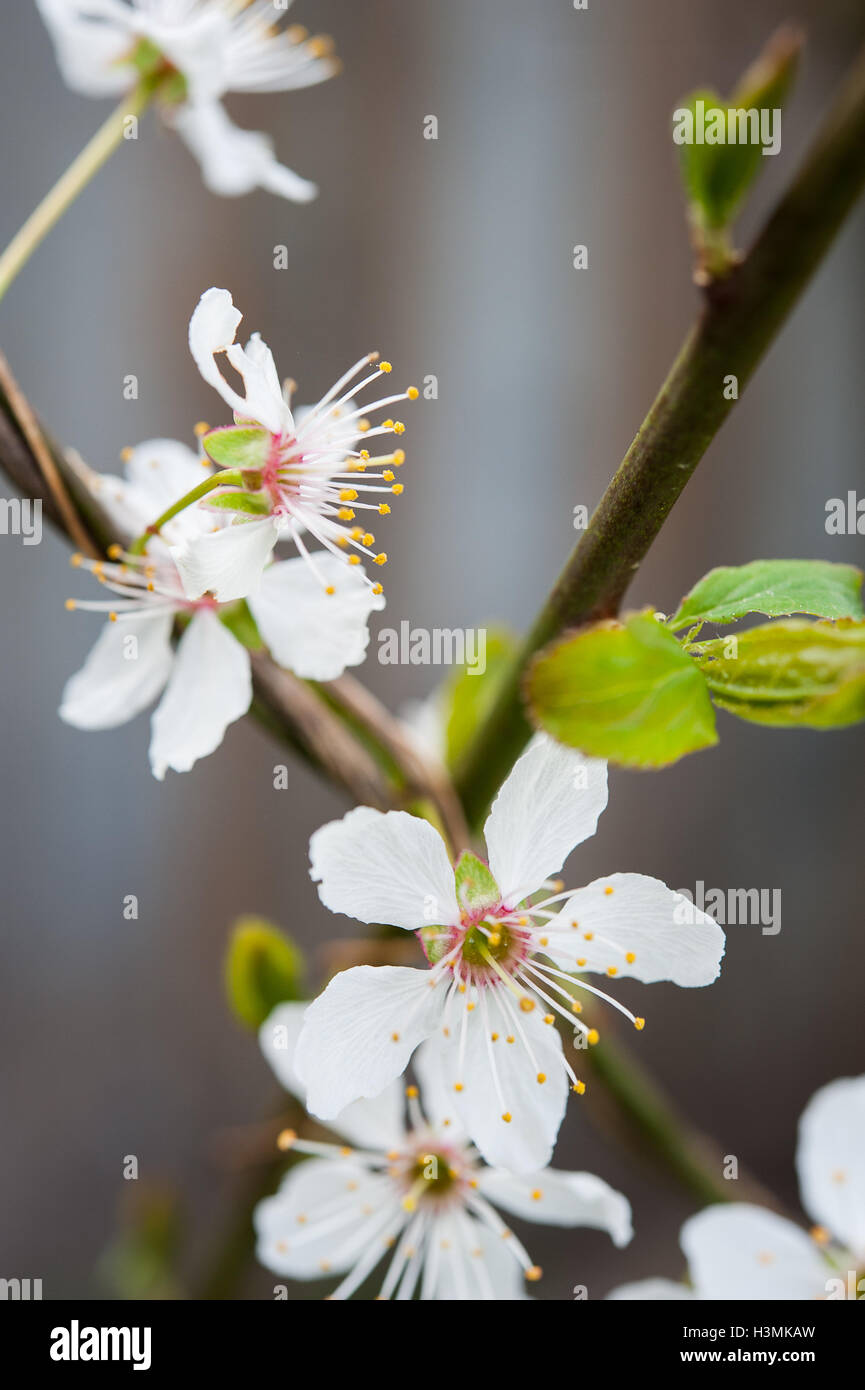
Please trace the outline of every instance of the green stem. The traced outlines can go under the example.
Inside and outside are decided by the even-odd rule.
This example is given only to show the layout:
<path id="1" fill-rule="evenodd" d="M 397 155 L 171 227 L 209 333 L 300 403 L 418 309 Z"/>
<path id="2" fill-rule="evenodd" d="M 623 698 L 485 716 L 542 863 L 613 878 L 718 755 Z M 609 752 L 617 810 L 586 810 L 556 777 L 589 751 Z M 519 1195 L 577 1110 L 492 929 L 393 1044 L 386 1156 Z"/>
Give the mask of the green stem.
<path id="1" fill-rule="evenodd" d="M 456 778 L 469 821 L 476 824 L 532 732 L 521 699 L 523 673 L 534 655 L 564 630 L 586 622 L 615 615 L 629 584 L 694 470 L 735 403 L 724 396 L 724 377 L 737 377 L 739 395 L 810 280 L 865 184 L 865 51 L 858 58 L 798 174 L 745 260 L 723 280 L 706 287 L 706 303 L 648 414 L 509 671 L 491 711 L 467 751 Z"/>
<path id="2" fill-rule="evenodd" d="M 33 212 L 0 256 L 0 300 L 4 295 L 16 276 L 49 232 L 123 140 L 128 117 L 140 115 L 152 99 L 163 78 L 144 77 L 124 98 Z"/>
<path id="3" fill-rule="evenodd" d="M 161 531 L 164 526 L 177 515 L 218 487 L 226 485 L 243 485 L 243 475 L 241 470 L 224 470 L 207 478 L 198 486 L 187 493 L 168 508 L 131 544 L 129 553 L 133 555 L 141 555 L 145 553 L 148 542 Z"/>

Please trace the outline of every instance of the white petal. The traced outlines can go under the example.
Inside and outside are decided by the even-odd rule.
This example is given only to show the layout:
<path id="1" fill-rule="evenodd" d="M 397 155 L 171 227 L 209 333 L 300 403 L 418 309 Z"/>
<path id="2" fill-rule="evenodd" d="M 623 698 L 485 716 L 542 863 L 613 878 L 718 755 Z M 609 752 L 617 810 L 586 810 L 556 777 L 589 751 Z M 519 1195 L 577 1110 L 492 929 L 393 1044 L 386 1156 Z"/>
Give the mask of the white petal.
<path id="1" fill-rule="evenodd" d="M 466 1017 L 465 1058 L 460 1066 L 460 1042 L 467 996 L 457 996 L 456 1008 L 450 1013 L 448 1039 L 439 1031 L 435 1039 L 446 1087 L 452 1092 L 452 1114 L 480 1151 L 488 1164 L 520 1173 L 532 1173 L 548 1165 L 566 1106 L 569 1084 L 561 1060 L 561 1040 L 555 1027 L 544 1024 L 537 1011 L 519 1014 L 520 1025 L 532 1050 L 531 1058 L 517 1030 L 499 1004 L 497 988 L 489 990 L 486 1011 L 478 1004 Z M 499 1034 L 496 1042 L 491 1041 L 492 1032 Z M 537 1081 L 538 1074 L 546 1077 L 543 1083 Z M 511 1114 L 510 1122 L 503 1119 L 503 1114 Z M 508 1044 L 508 1035 L 516 1039 Z"/>
<path id="2" fill-rule="evenodd" d="M 291 1279 L 321 1278 L 329 1272 L 341 1273 L 351 1267 L 363 1252 L 381 1220 L 386 1206 L 393 1203 L 393 1186 L 388 1178 L 372 1173 L 347 1158 L 343 1162 L 338 1159 L 313 1159 L 304 1161 L 287 1174 L 277 1194 L 258 1203 L 253 1217 L 257 1236 L 257 1258 L 268 1268 Z M 329 1213 L 342 1214 L 343 1220 L 328 1219 Z M 383 1258 L 387 1249 L 382 1241 L 381 1252 Z"/>
<path id="3" fill-rule="evenodd" d="M 427 1237 L 426 1264 L 435 1266 L 436 1276 L 434 1285 L 428 1284 L 427 1297 L 436 1301 L 523 1301 L 526 1297 L 522 1267 L 509 1249 L 508 1242 L 473 1217 L 457 1211 L 444 1211 L 438 1216 Z"/>
<path id="4" fill-rule="evenodd" d="M 37 6 L 54 42 L 59 68 L 69 88 L 89 96 L 97 97 L 118 93 L 131 88 L 135 79 L 135 73 L 130 64 L 124 62 L 130 52 L 133 40 L 129 28 L 121 24 L 96 21 L 81 14 L 77 6 L 70 4 L 70 0 L 37 0 Z"/>
<path id="5" fill-rule="evenodd" d="M 536 735 L 514 766 L 496 798 L 485 827 L 490 868 L 508 905 L 515 905 L 547 879 L 557 873 L 573 848 L 595 833 L 599 816 L 607 804 L 607 780 L 606 763 L 559 745 L 545 735 Z"/>
<path id="6" fill-rule="evenodd" d="M 187 598 L 197 598 L 209 591 L 221 602 L 228 602 L 248 596 L 257 588 L 278 537 L 277 524 L 269 517 L 261 520 L 245 521 L 205 535 L 191 538 L 172 548 L 171 553 L 181 577 Z"/>
<path id="7" fill-rule="evenodd" d="M 267 569 L 256 592 L 250 595 L 249 605 L 262 636 L 277 663 L 291 670 L 304 679 L 323 680 L 335 679 L 349 666 L 363 663 L 369 639 L 369 613 L 384 608 L 384 596 L 373 594 L 371 587 L 356 576 L 354 570 L 331 554 L 315 556 L 315 569 L 302 557 L 276 563 Z M 326 592 L 326 586 L 335 590 L 330 594 Z"/>
<path id="8" fill-rule="evenodd" d="M 251 674 L 248 653 L 210 610 L 197 612 L 180 641 L 170 682 L 152 720 L 152 735 L 149 755 L 154 776 L 162 781 L 168 768 L 181 772 L 188 771 L 197 760 L 213 752 L 221 743 L 227 726 L 247 712 L 252 698 Z"/>
<path id="9" fill-rule="evenodd" d="M 391 1082 L 401 1076 L 415 1047 L 435 1028 L 441 1009 L 440 990 L 430 988 L 428 970 L 399 967 L 360 966 L 338 974 L 308 1009 L 295 1054 L 295 1070 L 307 1088 L 307 1109 L 323 1120 L 332 1120 L 359 1097 L 376 1097 Z"/>
<path id="10" fill-rule="evenodd" d="M 658 880 L 639 874 L 612 874 L 576 891 L 545 932 L 548 943 L 545 953 L 572 971 L 577 961 L 586 962 L 578 968 L 606 973 L 611 967 L 619 977 L 630 976 L 647 983 L 666 980 L 688 987 L 709 985 L 718 976 L 725 945 L 724 932 L 716 922 Z"/>
<path id="11" fill-rule="evenodd" d="M 196 453 L 181 442 L 164 438 L 155 438 L 134 447 L 125 465 L 126 478 L 136 504 L 144 513 L 145 524 L 152 522 L 180 498 L 203 482 L 211 470 L 205 467 Z M 213 525 L 213 514 L 193 505 L 165 525 L 161 534 L 168 544 L 178 543 L 187 535 L 199 534 Z"/>
<path id="12" fill-rule="evenodd" d="M 825 1295 L 826 1281 L 833 1272 L 820 1255 L 817 1246 L 798 1226 L 768 1210 L 746 1204 L 712 1205 L 686 1222 L 682 1229 L 681 1243 L 698 1297 L 702 1300 L 811 1300 Z"/>
<path id="13" fill-rule="evenodd" d="M 357 1147 L 386 1150 L 397 1147 L 404 1138 L 403 1114 L 404 1110 L 403 1086 L 396 1081 L 374 1098 L 355 1101 L 339 1114 L 330 1126 Z M 276 1007 L 262 1024 L 258 1035 L 263 1053 L 281 1084 L 305 1106 L 306 1089 L 294 1070 L 294 1054 L 308 1004 L 287 1002 Z"/>
<path id="14" fill-rule="evenodd" d="M 633 1234 L 630 1205 L 626 1198 L 597 1176 L 582 1172 L 564 1172 L 548 1168 L 526 1176 L 516 1176 L 500 1169 L 489 1169 L 482 1172 L 479 1181 L 480 1192 L 493 1204 L 524 1220 L 565 1227 L 583 1226 L 606 1231 L 618 1248 L 627 1245 Z"/>
<path id="15" fill-rule="evenodd" d="M 214 287 L 204 293 L 194 311 L 189 326 L 189 344 L 191 353 L 204 379 L 217 390 L 229 406 L 239 415 L 257 422 L 274 434 L 292 426 L 291 413 L 283 398 L 270 352 L 257 336 L 245 352 L 234 340 L 242 315 L 235 307 L 228 291 Z M 226 352 L 232 365 L 243 378 L 245 395 L 241 396 L 223 376 L 215 360 L 215 354 Z"/>
<path id="16" fill-rule="evenodd" d="M 311 878 L 320 884 L 319 895 L 328 908 L 365 922 L 395 925 L 413 931 L 432 924 L 456 924 L 459 920 L 453 870 L 442 839 L 429 823 L 406 812 L 382 812 L 366 807 L 357 807 L 339 821 L 330 822 L 314 833 L 310 842 Z"/>
<path id="17" fill-rule="evenodd" d="M 310 202 L 317 194 L 317 187 L 277 161 L 270 137 L 262 132 L 246 130 L 236 126 L 218 101 L 186 102 L 175 112 L 173 120 L 176 129 L 201 166 L 203 180 L 212 193 L 223 196 L 241 196 L 259 187 L 295 202 Z"/>
<path id="18" fill-rule="evenodd" d="M 82 729 L 99 729 L 115 727 L 130 720 L 154 700 L 168 681 L 174 659 L 170 639 L 174 619 L 170 614 L 147 618 L 118 619 L 105 625 L 81 669 L 68 680 L 63 692 L 59 714 L 66 723 Z"/>
<path id="19" fill-rule="evenodd" d="M 619 1286 L 607 1294 L 607 1300 L 616 1301 L 652 1300 L 675 1301 L 687 1301 L 695 1299 L 695 1294 L 685 1285 L 661 1278 L 651 1278 Z"/>
<path id="20" fill-rule="evenodd" d="M 804 1110 L 800 1121 L 796 1160 L 803 1205 L 812 1217 L 854 1254 L 860 1267 L 865 1265 L 865 1077 L 838 1079 L 817 1091 Z"/>

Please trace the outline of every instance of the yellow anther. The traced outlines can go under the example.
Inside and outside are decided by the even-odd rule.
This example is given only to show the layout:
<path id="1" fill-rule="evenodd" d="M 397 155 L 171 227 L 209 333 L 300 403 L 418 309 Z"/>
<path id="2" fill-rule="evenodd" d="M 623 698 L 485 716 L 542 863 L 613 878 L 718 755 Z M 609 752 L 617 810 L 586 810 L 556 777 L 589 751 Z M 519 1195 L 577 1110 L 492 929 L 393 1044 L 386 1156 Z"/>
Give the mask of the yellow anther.
<path id="1" fill-rule="evenodd" d="M 314 58 L 322 58 L 328 56 L 332 53 L 334 46 L 333 39 L 327 35 L 320 35 L 310 38 L 307 44 L 307 50 Z"/>
<path id="2" fill-rule="evenodd" d="M 571 1005 L 571 1010 L 576 1014 L 580 1014 L 583 1010 L 583 1006 L 581 1002 L 577 1000 L 574 1000 Z"/>
<path id="3" fill-rule="evenodd" d="M 194 426 L 194 432 L 196 436 L 201 437 L 210 432 L 210 427 L 208 423 L 203 421 L 199 421 Z"/>
<path id="4" fill-rule="evenodd" d="M 611 896 L 614 892 L 614 888 L 608 885 L 604 891 L 606 896 Z"/>
<path id="5" fill-rule="evenodd" d="M 550 1025 L 554 1023 L 555 1019 L 553 1014 L 546 1014 L 543 1020 L 545 1024 Z"/>
<path id="6" fill-rule="evenodd" d="M 362 537 L 362 542 L 364 546 L 369 547 L 374 544 L 375 538 L 373 534 L 367 531 Z"/>
<path id="7" fill-rule="evenodd" d="M 357 428 L 360 433 L 364 433 L 370 430 L 370 421 L 364 418 L 357 422 Z"/>
<path id="8" fill-rule="evenodd" d="M 501 935 L 498 933 L 491 933 L 488 939 L 490 946 L 496 947 L 501 944 Z"/>
<path id="9" fill-rule="evenodd" d="M 381 503 L 378 507 L 378 511 L 380 515 L 384 516 L 390 514 L 391 510 L 389 504 Z"/>
<path id="10" fill-rule="evenodd" d="M 830 1239 L 830 1235 L 826 1228 L 821 1226 L 813 1226 L 810 1232 L 811 1238 L 818 1244 L 823 1245 L 828 1243 Z"/>
<path id="11" fill-rule="evenodd" d="M 469 1002 L 466 1007 L 468 1012 L 472 1012 L 476 1006 L 474 1002 Z"/>
<path id="12" fill-rule="evenodd" d="M 579 1095 L 583 1095 L 586 1090 L 586 1086 L 584 1082 L 579 1080 L 573 1084 L 572 1090 Z"/>
<path id="13" fill-rule="evenodd" d="M 83 556 L 78 552 L 71 554 L 69 563 L 74 568 L 80 567 L 83 561 Z"/>
<path id="14" fill-rule="evenodd" d="M 419 397 L 419 392 L 417 388 L 413 386 L 407 388 L 406 394 L 409 400 L 414 401 Z"/>
<path id="15" fill-rule="evenodd" d="M 335 587 L 332 585 L 327 585 L 325 590 L 326 595 L 331 596 L 335 595 Z"/>
<path id="16" fill-rule="evenodd" d="M 408 1098 L 417 1098 L 419 1093 L 416 1085 L 410 1085 L 406 1087 L 405 1093 Z"/>
<path id="17" fill-rule="evenodd" d="M 599 1041 L 599 1032 L 595 1029 L 590 1029 L 587 1035 L 587 1040 L 590 1045 L 595 1046 Z"/>
<path id="18" fill-rule="evenodd" d="M 337 515 L 339 520 L 346 521 L 352 520 L 355 516 L 355 512 L 350 507 L 341 507 L 338 511 Z"/>
<path id="19" fill-rule="evenodd" d="M 359 540 L 363 534 L 363 529 L 360 525 L 355 527 L 350 530 L 350 535 L 353 540 Z"/>
<path id="20" fill-rule="evenodd" d="M 395 478 L 395 474 L 389 469 L 383 471 L 382 477 L 385 481 L 389 482 L 393 482 Z"/>
<path id="21" fill-rule="evenodd" d="M 334 541 L 337 546 L 343 549 L 347 547 L 348 543 L 348 538 L 343 535 L 334 536 Z"/>
<path id="22" fill-rule="evenodd" d="M 393 432 L 398 435 L 402 435 L 405 431 L 405 427 L 404 423 L 396 420 L 393 424 Z"/>
<path id="23" fill-rule="evenodd" d="M 518 925 L 522 927 L 526 926 L 528 923 L 528 917 L 520 917 L 518 920 Z"/>
<path id="24" fill-rule="evenodd" d="M 375 583 L 372 587 L 372 593 L 376 595 L 380 595 L 383 591 L 383 587 L 381 583 Z"/>
<path id="25" fill-rule="evenodd" d="M 546 1074 L 542 1073 L 538 1073 L 536 1079 L 538 1084 L 544 1084 L 546 1080 Z"/>
<path id="26" fill-rule="evenodd" d="M 393 1032 L 391 1035 L 391 1041 L 395 1042 L 399 1041 L 399 1036 L 400 1036 L 398 1032 Z"/>
<path id="27" fill-rule="evenodd" d="M 525 1279 L 530 1282 L 536 1282 L 540 1280 L 543 1272 L 540 1266 L 535 1265 L 528 1268 L 525 1272 Z"/>
<path id="28" fill-rule="evenodd" d="M 280 1132 L 277 1139 L 277 1146 L 280 1151 L 288 1151 L 294 1144 L 297 1138 L 297 1134 L 295 1130 L 287 1128 Z"/>
<path id="29" fill-rule="evenodd" d="M 109 612 L 109 621 L 113 622 L 117 621 L 118 617 L 117 613 L 114 611 Z"/>
<path id="30" fill-rule="evenodd" d="M 590 941 L 594 939 L 594 932 L 587 932 L 583 934 L 586 941 Z"/>
<path id="31" fill-rule="evenodd" d="M 365 462 L 370 460 L 370 452 L 366 449 L 361 449 L 359 452 L 359 458 Z"/>
<path id="32" fill-rule="evenodd" d="M 396 483 L 392 486 L 391 490 L 394 495 L 401 495 L 405 489 L 403 484 Z"/>
<path id="33" fill-rule="evenodd" d="M 531 1193 L 532 1200 L 536 1201 L 540 1201 L 543 1195 L 541 1189 L 536 1189 Z"/>
<path id="34" fill-rule="evenodd" d="M 148 582 L 146 587 L 148 592 L 155 592 L 155 585 L 152 581 Z"/>
<path id="35" fill-rule="evenodd" d="M 634 952 L 627 952 L 625 958 L 627 963 L 632 964 L 635 962 L 636 956 Z"/>
<path id="36" fill-rule="evenodd" d="M 454 1088 L 455 1092 L 462 1092 L 463 1088 L 463 1083 L 454 1083 Z"/>
<path id="37" fill-rule="evenodd" d="M 345 488 L 340 491 L 339 498 L 340 502 L 351 502 L 357 499 L 358 495 L 357 491 L 352 488 Z"/>
<path id="38" fill-rule="evenodd" d="M 617 967 L 615 966 L 608 967 L 606 972 L 609 977 L 614 977 L 617 973 Z"/>
<path id="39" fill-rule="evenodd" d="M 343 1157 L 351 1157 L 353 1153 L 353 1149 L 349 1145 L 344 1145 L 340 1147 L 340 1155 Z"/>
<path id="40" fill-rule="evenodd" d="M 394 451 L 392 458 L 394 464 L 398 467 L 404 464 L 406 456 L 404 451 L 401 448 Z"/>
<path id="41" fill-rule="evenodd" d="M 127 462 L 133 457 L 134 450 L 131 447 L 127 446 L 120 450 L 120 457 L 122 461 Z"/>
<path id="42" fill-rule="evenodd" d="M 548 937 L 540 937 L 539 940 L 539 946 L 546 947 L 549 943 Z"/>
<path id="43" fill-rule="evenodd" d="M 71 598 L 67 598 L 65 601 L 65 609 L 70 612 L 75 611 L 77 605 L 75 600 Z"/>
<path id="44" fill-rule="evenodd" d="M 122 546 L 117 543 L 112 543 L 108 548 L 107 553 L 109 558 L 113 560 L 119 560 L 124 552 Z M 73 556 L 73 563 L 75 563 L 75 559 Z"/>
<path id="45" fill-rule="evenodd" d="M 498 1040 L 500 1035 L 496 1032 L 492 1032 L 494 1033 L 491 1033 L 491 1040 L 494 1042 Z"/>
<path id="46" fill-rule="evenodd" d="M 586 964 L 586 958 L 576 958 L 576 965 L 579 967 L 584 967 Z"/>
<path id="47" fill-rule="evenodd" d="M 392 364 L 387 361 L 383 361 L 379 363 L 379 370 L 383 373 L 389 374 L 392 370 Z"/>
<path id="48" fill-rule="evenodd" d="M 508 1035 L 506 1038 L 506 1042 L 509 1044 L 513 1044 L 515 1040 L 514 1035 Z"/>
<path id="49" fill-rule="evenodd" d="M 502 1120 L 506 1123 L 511 1123 L 512 1119 L 510 1112 L 504 1112 L 502 1115 Z"/>
<path id="50" fill-rule="evenodd" d="M 384 551 L 374 557 L 374 561 L 377 565 L 382 566 L 387 563 L 387 555 Z"/>
<path id="51" fill-rule="evenodd" d="M 351 555 L 348 559 L 348 564 L 352 565 L 356 565 L 360 564 L 360 558 L 356 555 Z"/>
<path id="52" fill-rule="evenodd" d="M 535 1007 L 535 1001 L 528 996 L 524 995 L 520 1000 L 520 1010 L 526 1013 L 533 1011 Z"/>
<path id="53" fill-rule="evenodd" d="M 637 1017 L 634 1021 L 634 1026 L 638 1031 L 642 1031 L 645 1026 L 645 1018 L 641 1017 Z"/>

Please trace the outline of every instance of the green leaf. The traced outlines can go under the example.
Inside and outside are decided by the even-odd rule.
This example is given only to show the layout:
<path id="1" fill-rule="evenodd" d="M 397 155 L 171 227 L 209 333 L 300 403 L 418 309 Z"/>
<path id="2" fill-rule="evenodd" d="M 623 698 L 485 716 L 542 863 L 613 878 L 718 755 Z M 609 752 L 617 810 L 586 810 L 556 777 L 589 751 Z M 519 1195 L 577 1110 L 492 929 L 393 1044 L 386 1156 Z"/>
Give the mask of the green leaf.
<path id="1" fill-rule="evenodd" d="M 305 971 L 304 955 L 291 939 L 266 920 L 254 917 L 243 917 L 234 926 L 225 961 L 225 980 L 228 999 L 235 1016 L 250 1029 L 257 1029 L 279 1003 L 303 998 L 302 982 Z"/>
<path id="2" fill-rule="evenodd" d="M 208 456 L 219 466 L 228 468 L 259 469 L 264 466 L 270 449 L 271 435 L 261 428 L 242 426 L 227 426 L 210 431 L 203 439 L 203 446 Z"/>
<path id="3" fill-rule="evenodd" d="M 456 895 L 460 908 L 470 917 L 494 907 L 501 901 L 501 894 L 497 884 L 487 865 L 471 852 L 465 851 L 460 856 L 455 869 Z"/>
<path id="4" fill-rule="evenodd" d="M 517 646 L 515 637 L 504 629 L 486 629 L 485 670 L 481 673 L 473 673 L 464 668 L 450 677 L 443 687 L 442 696 L 446 734 L 446 760 L 449 767 L 455 767 L 478 727 L 492 706 Z"/>
<path id="5" fill-rule="evenodd" d="M 719 707 L 746 720 L 766 725 L 823 728 L 842 727 L 865 719 L 865 622 L 811 623 L 796 619 L 761 626 L 742 633 L 699 644 L 693 652 Z"/>
<path id="6" fill-rule="evenodd" d="M 649 611 L 628 615 L 623 622 L 608 621 L 579 632 L 541 653 L 530 668 L 527 685 L 530 711 L 536 723 L 559 741 L 596 756 L 634 767 L 656 767 L 669 764 L 686 754 L 716 743 L 715 719 L 704 678 L 696 665 L 668 630 Z"/>
<path id="7" fill-rule="evenodd" d="M 833 619 L 864 617 L 861 596 L 862 572 L 854 566 L 817 561 L 758 560 L 742 566 L 713 568 L 689 593 L 667 625 L 673 630 L 702 623 L 729 624 L 750 613 L 759 613 L 771 617 L 783 617 L 800 614 Z"/>
<path id="8" fill-rule="evenodd" d="M 255 621 L 251 612 L 245 600 L 241 600 L 229 606 L 220 607 L 218 615 L 220 620 L 242 645 L 248 649 L 254 651 L 261 650 L 264 645 Z"/>
<path id="9" fill-rule="evenodd" d="M 242 490 L 226 489 L 209 495 L 202 504 L 206 508 L 239 512 L 259 516 L 271 514 L 271 501 L 264 494 Z"/>

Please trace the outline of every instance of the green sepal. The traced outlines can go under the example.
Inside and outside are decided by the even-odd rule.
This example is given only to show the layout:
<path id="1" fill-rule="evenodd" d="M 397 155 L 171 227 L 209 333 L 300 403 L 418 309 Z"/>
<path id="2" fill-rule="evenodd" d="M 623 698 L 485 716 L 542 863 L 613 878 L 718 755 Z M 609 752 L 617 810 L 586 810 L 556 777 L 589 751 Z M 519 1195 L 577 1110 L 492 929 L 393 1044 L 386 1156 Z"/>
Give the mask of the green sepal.
<path id="1" fill-rule="evenodd" d="M 305 962 L 303 954 L 293 941 L 265 919 L 250 916 L 239 919 L 234 926 L 225 959 L 225 982 L 228 1001 L 235 1016 L 247 1027 L 256 1031 L 279 1003 L 302 999 Z"/>
<path id="2" fill-rule="evenodd" d="M 264 644 L 253 616 L 245 600 L 240 600 L 227 606 L 220 607 L 218 614 L 220 621 L 245 648 L 252 651 L 263 650 Z"/>
<path id="3" fill-rule="evenodd" d="M 207 509 L 224 510 L 243 513 L 254 516 L 270 515 L 271 509 L 271 499 L 265 494 L 233 489 L 225 489 L 208 495 L 200 505 Z"/>
<path id="4" fill-rule="evenodd" d="M 501 902 L 501 894 L 498 886 L 487 865 L 470 851 L 463 851 L 455 867 L 456 897 L 462 912 L 469 916 L 490 910 Z"/>
<path id="5" fill-rule="evenodd" d="M 203 437 L 203 446 L 209 458 L 221 468 L 260 469 L 264 467 L 270 451 L 272 435 L 261 427 L 235 426 L 216 428 Z"/>

